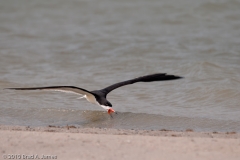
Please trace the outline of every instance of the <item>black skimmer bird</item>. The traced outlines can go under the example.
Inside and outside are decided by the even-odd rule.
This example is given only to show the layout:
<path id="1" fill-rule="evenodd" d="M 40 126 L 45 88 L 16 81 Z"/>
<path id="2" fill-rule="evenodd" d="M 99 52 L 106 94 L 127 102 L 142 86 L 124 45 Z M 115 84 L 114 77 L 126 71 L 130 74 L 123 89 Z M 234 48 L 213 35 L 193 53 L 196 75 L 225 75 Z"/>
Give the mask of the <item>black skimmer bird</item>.
<path id="1" fill-rule="evenodd" d="M 168 75 L 164 73 L 156 73 L 158 74 L 153 74 L 140 77 L 129 80 L 128 80 L 114 84 L 103 89 L 99 90 L 89 91 L 85 89 L 76 87 L 74 86 L 53 86 L 43 87 L 23 88 L 7 88 L 5 89 L 24 90 L 41 90 L 58 91 L 70 93 L 73 93 L 82 95 L 83 96 L 79 98 L 85 98 L 90 102 L 96 104 L 100 106 L 104 109 L 111 115 L 111 113 L 116 112 L 112 109 L 112 105 L 106 98 L 108 93 L 115 89 L 120 87 L 138 82 L 146 82 L 161 81 L 174 80 L 182 78 L 182 77 L 177 76 L 173 75 Z"/>

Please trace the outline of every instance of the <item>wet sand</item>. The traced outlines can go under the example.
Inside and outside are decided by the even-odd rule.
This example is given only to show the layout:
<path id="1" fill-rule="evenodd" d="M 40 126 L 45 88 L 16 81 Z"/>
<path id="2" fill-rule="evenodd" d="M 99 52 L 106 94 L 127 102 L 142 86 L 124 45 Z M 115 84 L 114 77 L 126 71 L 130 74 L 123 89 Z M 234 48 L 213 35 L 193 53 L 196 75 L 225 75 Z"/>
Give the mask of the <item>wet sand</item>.
<path id="1" fill-rule="evenodd" d="M 16 158 L 27 159 L 87 159 L 112 159 L 116 160 L 121 159 L 198 159 L 226 159 L 231 160 L 240 158 L 240 134 L 235 132 L 217 133 L 219 132 L 195 132 L 190 129 L 180 132 L 164 130 L 159 131 L 137 130 L 110 129 L 104 128 L 78 128 L 74 126 L 57 127 L 59 126 L 37 127 L 9 126 L 0 126 L 0 138 L 1 144 L 0 148 L 1 156 L 6 159 L 11 159 L 10 155 Z"/>

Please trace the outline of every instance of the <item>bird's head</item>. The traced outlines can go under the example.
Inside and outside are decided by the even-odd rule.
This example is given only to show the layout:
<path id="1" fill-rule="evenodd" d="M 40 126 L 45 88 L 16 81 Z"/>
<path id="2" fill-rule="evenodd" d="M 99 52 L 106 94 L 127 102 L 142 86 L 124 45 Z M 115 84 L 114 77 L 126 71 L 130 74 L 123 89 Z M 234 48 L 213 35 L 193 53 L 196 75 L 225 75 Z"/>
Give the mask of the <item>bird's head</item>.
<path id="1" fill-rule="evenodd" d="M 107 111 L 110 116 L 112 112 L 113 114 L 115 112 L 113 108 L 112 110 L 112 104 L 111 103 L 107 101 L 107 104 L 106 104 L 109 108 L 108 107 Z"/>
<path id="2" fill-rule="evenodd" d="M 112 115 L 110 114 L 114 112 L 117 113 L 113 110 L 115 109 L 112 109 L 112 104 L 108 101 L 107 101 L 101 105 L 100 106 L 105 109 L 108 113 L 110 115 Z"/>

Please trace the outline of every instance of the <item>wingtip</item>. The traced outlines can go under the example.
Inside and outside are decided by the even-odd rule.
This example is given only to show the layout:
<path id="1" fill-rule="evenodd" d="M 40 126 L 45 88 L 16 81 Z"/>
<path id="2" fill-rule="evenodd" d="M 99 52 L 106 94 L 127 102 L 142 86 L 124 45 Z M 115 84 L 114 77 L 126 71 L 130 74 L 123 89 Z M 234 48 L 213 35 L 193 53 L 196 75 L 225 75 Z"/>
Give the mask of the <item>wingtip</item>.
<path id="1" fill-rule="evenodd" d="M 17 90 L 19 88 L 2 88 L 5 90 L 9 90 L 7 89 L 13 90 Z"/>
<path id="2" fill-rule="evenodd" d="M 12 89 L 14 88 L 3 88 L 3 90 Z"/>
<path id="3" fill-rule="evenodd" d="M 183 79 L 185 77 L 174 75 L 166 75 L 167 80 L 174 80 Z"/>
<path id="4" fill-rule="evenodd" d="M 183 79 L 185 77 L 178 76 L 174 76 L 178 79 Z"/>

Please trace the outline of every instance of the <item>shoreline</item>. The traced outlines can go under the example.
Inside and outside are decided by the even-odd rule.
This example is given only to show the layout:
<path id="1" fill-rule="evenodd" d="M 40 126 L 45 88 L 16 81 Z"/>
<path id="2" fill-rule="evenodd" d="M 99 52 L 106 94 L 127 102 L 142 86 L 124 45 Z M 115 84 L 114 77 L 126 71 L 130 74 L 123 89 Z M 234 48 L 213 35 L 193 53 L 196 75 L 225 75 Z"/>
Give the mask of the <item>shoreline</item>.
<path id="1" fill-rule="evenodd" d="M 236 132 L 215 132 L 217 131 L 209 132 L 195 132 L 195 131 L 191 129 L 187 129 L 184 131 L 178 131 L 162 129 L 160 130 L 152 130 L 132 129 L 123 129 L 103 128 L 85 128 L 77 127 L 72 125 L 68 126 L 55 126 L 51 125 L 44 127 L 38 127 L 22 126 L 0 125 L 0 131 L 6 130 L 13 131 L 21 131 L 42 132 L 50 132 L 71 133 L 76 133 L 93 134 L 97 134 L 118 135 L 133 135 L 148 136 L 169 137 L 195 137 L 216 138 L 229 138 L 240 139 L 240 133 Z"/>
<path id="2" fill-rule="evenodd" d="M 98 128 L 78 128 L 74 126 L 68 126 L 60 127 L 56 126 L 40 127 L 12 126 L 8 126 L 0 125 L 0 140 L 2 145 L 0 145 L 0 156 L 4 159 L 12 159 L 12 155 L 16 159 L 22 158 L 29 159 L 85 159 L 89 160 L 94 159 L 100 160 L 111 159 L 117 160 L 126 159 L 137 159 L 141 160 L 150 159 L 193 159 L 197 160 L 199 159 L 212 160 L 219 159 L 238 160 L 240 156 L 240 133 L 232 132 L 223 133 L 211 132 L 195 132 L 190 129 L 182 132 L 176 131 L 160 130 L 162 131 L 150 130 L 132 130 L 120 129 Z"/>

